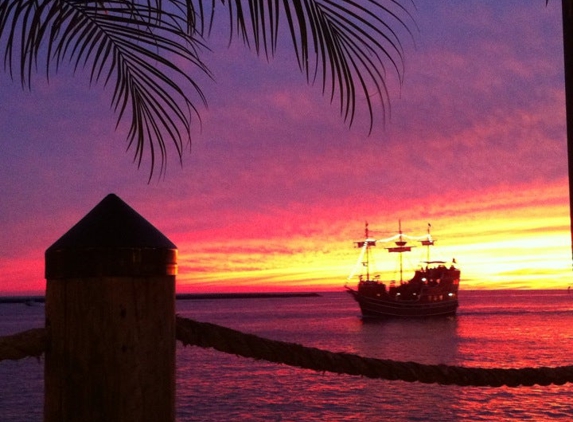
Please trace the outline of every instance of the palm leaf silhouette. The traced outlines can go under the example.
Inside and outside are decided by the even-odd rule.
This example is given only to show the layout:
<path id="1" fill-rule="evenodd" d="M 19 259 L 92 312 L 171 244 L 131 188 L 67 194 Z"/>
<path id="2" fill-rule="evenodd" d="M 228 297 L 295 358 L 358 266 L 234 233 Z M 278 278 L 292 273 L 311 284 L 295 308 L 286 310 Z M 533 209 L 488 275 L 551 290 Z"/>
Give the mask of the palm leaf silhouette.
<path id="1" fill-rule="evenodd" d="M 329 93 L 331 101 L 337 100 L 344 119 L 351 125 L 355 119 L 358 97 L 365 102 L 371 129 L 375 118 L 373 98 L 381 106 L 382 118 L 386 116 L 389 97 L 386 82 L 386 66 L 390 65 L 402 81 L 404 59 L 402 46 L 397 33 L 400 28 L 410 33 L 411 15 L 397 0 L 368 0 L 362 1 L 340 0 L 214 0 L 210 1 L 192 0 L 0 0 L 0 42 L 4 49 L 4 66 L 14 78 L 18 78 L 25 87 L 30 87 L 32 75 L 43 66 L 47 77 L 64 64 L 71 63 L 74 69 L 88 68 L 91 82 L 102 81 L 113 86 L 112 105 L 118 115 L 118 124 L 131 112 L 131 122 L 128 134 L 128 146 L 135 149 L 135 160 L 141 165 L 146 150 L 150 156 L 150 179 L 157 166 L 163 174 L 166 165 L 167 141 L 172 142 L 181 161 L 193 115 L 199 117 L 198 104 L 206 105 L 206 98 L 196 81 L 197 71 L 210 76 L 210 72 L 199 56 L 207 47 L 206 40 L 213 29 L 216 14 L 226 12 L 230 41 L 237 37 L 258 53 L 271 57 L 276 53 L 279 36 L 288 32 L 300 68 L 310 83 L 321 81 L 323 93 Z"/>

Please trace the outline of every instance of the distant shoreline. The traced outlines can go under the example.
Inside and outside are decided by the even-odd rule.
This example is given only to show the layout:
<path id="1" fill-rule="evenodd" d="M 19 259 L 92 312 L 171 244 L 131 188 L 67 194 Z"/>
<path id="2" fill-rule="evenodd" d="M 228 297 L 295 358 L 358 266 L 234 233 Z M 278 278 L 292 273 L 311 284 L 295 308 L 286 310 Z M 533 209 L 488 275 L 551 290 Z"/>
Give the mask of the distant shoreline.
<path id="1" fill-rule="evenodd" d="M 176 300 L 192 300 L 215 299 L 239 299 L 262 298 L 281 298 L 320 297 L 319 293 L 305 292 L 291 292 L 275 293 L 268 292 L 264 293 L 208 293 L 198 294 L 186 293 L 176 294 Z"/>
<path id="2" fill-rule="evenodd" d="M 176 294 L 176 300 L 196 300 L 229 299 L 248 299 L 271 298 L 289 298 L 312 297 L 320 297 L 319 293 L 305 292 L 294 292 L 272 293 L 267 292 L 263 293 L 202 293 L 198 294 L 190 293 L 186 293 Z M 23 303 L 28 304 L 45 303 L 45 296 L 0 296 L 0 304 L 8 303 Z"/>
<path id="3" fill-rule="evenodd" d="M 253 299 L 276 298 L 288 298 L 321 297 L 321 294 L 314 292 L 256 292 L 252 293 L 182 293 L 176 294 L 176 300 L 205 300 L 228 299 Z M 560 288 L 554 289 L 477 289 L 461 290 L 462 294 L 466 293 L 474 295 L 485 293 L 489 295 L 494 294 L 511 294 L 515 295 L 540 294 L 561 294 L 570 295 L 573 299 L 573 293 L 566 289 Z M 41 295 L 21 295 L 19 296 L 0 296 L 0 304 L 21 303 L 29 305 L 41 304 L 45 302 L 45 297 Z M 328 291 L 327 292 L 332 293 L 335 291 Z"/>

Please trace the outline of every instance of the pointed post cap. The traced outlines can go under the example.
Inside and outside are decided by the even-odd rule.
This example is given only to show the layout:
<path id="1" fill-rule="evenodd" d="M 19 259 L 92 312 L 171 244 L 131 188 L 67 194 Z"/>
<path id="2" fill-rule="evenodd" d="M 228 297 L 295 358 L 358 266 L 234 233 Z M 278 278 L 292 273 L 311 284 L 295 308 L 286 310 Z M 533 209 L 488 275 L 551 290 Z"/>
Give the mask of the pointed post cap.
<path id="1" fill-rule="evenodd" d="M 83 218 L 45 251 L 45 279 L 96 277 L 105 276 L 134 276 L 177 275 L 177 247 L 157 229 L 115 194 L 109 194 Z"/>

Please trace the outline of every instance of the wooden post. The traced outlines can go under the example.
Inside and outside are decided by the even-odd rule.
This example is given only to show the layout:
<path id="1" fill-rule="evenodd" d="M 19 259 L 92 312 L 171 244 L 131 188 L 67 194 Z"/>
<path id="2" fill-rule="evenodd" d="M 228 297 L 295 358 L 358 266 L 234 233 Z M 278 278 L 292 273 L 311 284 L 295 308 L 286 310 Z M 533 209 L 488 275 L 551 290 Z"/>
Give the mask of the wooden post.
<path id="1" fill-rule="evenodd" d="M 147 221 L 115 195 L 110 194 L 45 252 L 46 298 L 46 327 L 48 334 L 48 343 L 45 358 L 45 389 L 44 422 L 83 421 L 122 421 L 175 421 L 175 277 L 177 270 L 177 247 Z"/>

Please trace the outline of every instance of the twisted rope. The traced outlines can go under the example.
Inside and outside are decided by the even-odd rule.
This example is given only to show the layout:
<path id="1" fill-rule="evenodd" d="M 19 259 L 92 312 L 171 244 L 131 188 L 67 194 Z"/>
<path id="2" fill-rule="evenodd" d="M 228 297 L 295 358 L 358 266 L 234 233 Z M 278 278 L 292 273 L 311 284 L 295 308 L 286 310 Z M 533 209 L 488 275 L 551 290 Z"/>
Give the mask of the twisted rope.
<path id="1" fill-rule="evenodd" d="M 573 382 L 573 366 L 510 369 L 494 368 L 476 368 L 442 365 L 433 365 L 369 358 L 347 353 L 337 353 L 286 342 L 267 339 L 251 334 L 247 334 L 214 324 L 199 322 L 177 316 L 176 321 L 176 338 L 186 346 L 190 345 L 213 349 L 230 354 L 324 372 L 362 376 L 375 379 L 398 380 L 409 382 L 435 383 L 445 385 L 496 387 L 505 386 L 511 387 L 541 385 L 560 385 Z M 45 352 L 47 340 L 46 330 L 41 328 L 26 331 L 10 336 L 0 337 L 0 360 L 15 360 L 33 356 L 38 357 Z"/>
<path id="2" fill-rule="evenodd" d="M 0 337 L 0 361 L 7 360 L 18 360 L 27 357 L 35 357 L 39 358 L 41 354 L 45 352 L 47 336 L 45 328 L 36 328 L 8 336 Z"/>
<path id="3" fill-rule="evenodd" d="M 444 385 L 501 387 L 505 385 L 510 387 L 540 385 L 545 386 L 553 384 L 560 385 L 573 381 L 573 366 L 511 369 L 491 368 L 475 368 L 441 365 L 428 365 L 411 362 L 403 362 L 362 357 L 346 353 L 336 353 L 308 347 L 293 343 L 271 340 L 208 323 L 197 322 L 177 316 L 177 339 L 185 345 L 194 345 L 240 356 L 324 372 L 354 375 L 387 380 L 400 380 L 408 382 L 436 383 Z"/>

